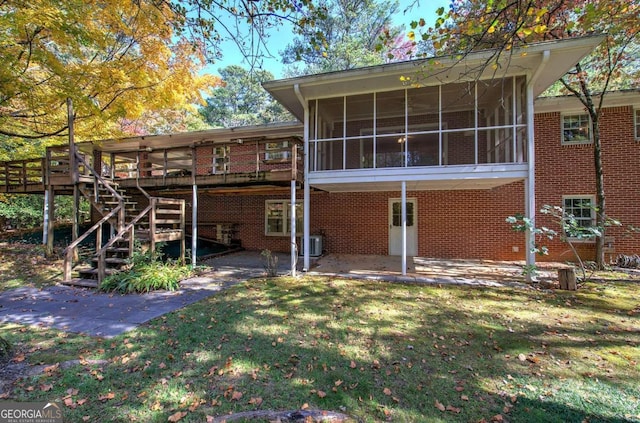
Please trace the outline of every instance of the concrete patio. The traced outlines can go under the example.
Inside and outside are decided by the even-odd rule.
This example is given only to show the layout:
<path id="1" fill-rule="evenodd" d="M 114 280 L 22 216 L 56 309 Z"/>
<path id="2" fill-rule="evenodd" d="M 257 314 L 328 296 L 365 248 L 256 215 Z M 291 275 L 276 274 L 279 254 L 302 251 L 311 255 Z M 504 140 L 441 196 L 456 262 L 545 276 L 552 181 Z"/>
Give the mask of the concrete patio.
<path id="1" fill-rule="evenodd" d="M 401 258 L 397 256 L 330 254 L 312 259 L 311 267 L 306 274 L 311 275 L 329 276 L 358 279 L 410 283 L 454 284 L 488 286 L 508 286 L 525 284 L 526 279 L 522 272 L 524 261 L 516 261 L 512 262 L 484 260 L 439 259 L 419 257 L 409 257 L 407 275 L 401 275 Z M 203 264 L 213 267 L 216 272 L 233 272 L 240 268 L 245 269 L 251 268 L 254 276 L 264 275 L 264 259 L 258 251 L 243 251 L 206 260 Z M 538 263 L 537 280 L 557 280 L 557 269 L 568 267 L 561 263 Z M 290 273 L 290 254 L 278 253 L 278 273 L 282 275 Z M 299 257 L 296 270 L 302 275 L 302 258 Z"/>

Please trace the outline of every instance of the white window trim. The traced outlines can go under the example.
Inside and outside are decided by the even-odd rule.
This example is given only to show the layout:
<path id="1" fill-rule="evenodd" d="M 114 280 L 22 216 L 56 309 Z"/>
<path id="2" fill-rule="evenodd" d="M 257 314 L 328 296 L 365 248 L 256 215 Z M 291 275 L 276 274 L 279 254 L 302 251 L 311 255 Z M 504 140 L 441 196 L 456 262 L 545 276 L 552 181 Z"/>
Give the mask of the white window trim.
<path id="1" fill-rule="evenodd" d="M 265 200 L 264 219 L 264 230 L 265 236 L 290 236 L 290 231 L 286 230 L 290 225 L 291 201 L 284 199 L 276 199 L 274 200 Z M 283 212 L 283 223 L 282 221 L 283 232 L 268 232 L 268 218 L 267 211 L 270 203 L 284 203 Z M 303 215 L 302 204 L 296 202 L 296 205 L 299 209 L 296 214 L 297 221 L 301 219 Z M 302 236 L 302 224 L 296 226 L 296 236 Z"/>
<path id="2" fill-rule="evenodd" d="M 565 112 L 561 114 L 560 129 L 561 145 L 587 145 L 593 143 L 593 137 L 591 123 L 591 118 L 588 113 L 581 111 L 574 112 Z M 571 116 L 586 116 L 588 120 L 588 130 L 589 138 L 588 140 L 572 141 L 566 141 L 564 132 L 565 130 L 565 118 Z"/>
<path id="3" fill-rule="evenodd" d="M 633 109 L 634 111 L 634 131 L 635 139 L 636 141 L 640 141 L 640 107 L 638 107 Z"/>
<path id="4" fill-rule="evenodd" d="M 269 142 L 265 144 L 265 161 L 272 161 L 289 160 L 291 157 L 291 150 L 283 151 L 281 150 L 290 147 L 289 141 L 277 141 L 275 142 Z"/>
<path id="5" fill-rule="evenodd" d="M 578 199 L 584 200 L 588 200 L 592 206 L 591 211 L 591 221 L 594 226 L 596 222 L 595 210 L 594 208 L 596 203 L 595 200 L 595 195 L 585 194 L 587 195 L 564 195 L 562 198 L 562 208 L 566 214 L 565 204 L 565 200 Z M 585 238 L 567 237 L 568 240 L 574 243 L 591 243 L 595 242 L 595 238 Z"/>

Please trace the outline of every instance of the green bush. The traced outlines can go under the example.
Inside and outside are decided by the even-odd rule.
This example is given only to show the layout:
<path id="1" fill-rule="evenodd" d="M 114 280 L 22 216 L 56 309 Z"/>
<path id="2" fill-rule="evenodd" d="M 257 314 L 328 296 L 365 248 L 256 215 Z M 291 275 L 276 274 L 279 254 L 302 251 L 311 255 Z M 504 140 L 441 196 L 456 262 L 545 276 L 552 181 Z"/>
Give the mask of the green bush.
<path id="1" fill-rule="evenodd" d="M 149 251 L 143 252 L 135 252 L 130 259 L 126 270 L 107 276 L 101 284 L 100 289 L 106 291 L 115 291 L 123 293 L 144 292 L 149 292 L 155 290 L 166 290 L 173 291 L 178 289 L 180 281 L 188 277 L 192 274 L 192 270 L 190 266 L 181 265 L 179 262 L 171 260 L 162 261 L 161 247 L 154 252 Z"/>
<path id="2" fill-rule="evenodd" d="M 8 341 L 1 337 L 0 338 L 0 360 L 4 359 L 4 358 L 8 357 L 12 349 L 11 345 Z"/>

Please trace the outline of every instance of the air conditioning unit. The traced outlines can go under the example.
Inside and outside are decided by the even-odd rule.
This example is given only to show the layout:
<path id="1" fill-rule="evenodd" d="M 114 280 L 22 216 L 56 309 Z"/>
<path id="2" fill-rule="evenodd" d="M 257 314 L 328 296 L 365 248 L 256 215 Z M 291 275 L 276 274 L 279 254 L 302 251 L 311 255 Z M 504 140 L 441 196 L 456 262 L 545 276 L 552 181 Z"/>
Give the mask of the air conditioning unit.
<path id="1" fill-rule="evenodd" d="M 309 255 L 313 257 L 318 257 L 322 255 L 323 247 L 323 239 L 321 235 L 311 235 L 310 240 Z M 299 255 L 302 256 L 304 255 L 304 239 L 300 237 L 299 244 Z"/>

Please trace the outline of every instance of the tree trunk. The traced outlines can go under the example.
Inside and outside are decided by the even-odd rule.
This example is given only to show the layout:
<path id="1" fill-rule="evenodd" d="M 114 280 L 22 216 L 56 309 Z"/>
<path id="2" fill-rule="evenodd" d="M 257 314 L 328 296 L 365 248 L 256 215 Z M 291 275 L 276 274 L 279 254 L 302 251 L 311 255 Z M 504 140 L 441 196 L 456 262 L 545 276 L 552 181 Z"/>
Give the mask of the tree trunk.
<path id="1" fill-rule="evenodd" d="M 601 231 L 600 236 L 596 237 L 596 264 L 598 269 L 603 269 L 605 264 L 604 252 L 605 250 L 605 233 L 606 229 L 605 224 L 607 220 L 606 215 L 606 199 L 604 187 L 604 171 L 603 173 L 601 146 L 599 126 L 599 114 L 593 109 L 592 118 L 592 123 L 594 150 L 594 159 L 596 183 L 596 203 L 597 207 L 596 214 L 596 225 Z"/>

